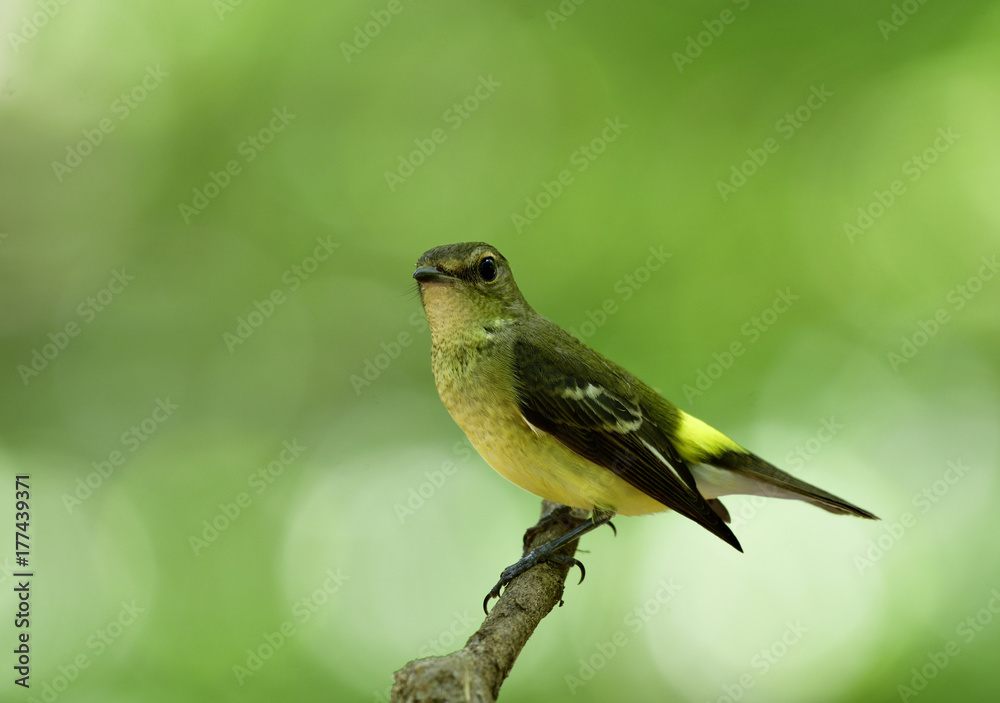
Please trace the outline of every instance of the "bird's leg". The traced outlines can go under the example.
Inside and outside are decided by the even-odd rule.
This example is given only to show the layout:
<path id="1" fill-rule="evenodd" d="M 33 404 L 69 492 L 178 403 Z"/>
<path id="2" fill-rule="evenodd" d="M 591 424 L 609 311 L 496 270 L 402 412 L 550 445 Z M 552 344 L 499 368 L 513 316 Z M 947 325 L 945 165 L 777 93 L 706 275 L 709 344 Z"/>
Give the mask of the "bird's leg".
<path id="1" fill-rule="evenodd" d="M 615 513 L 595 509 L 591 519 L 581 524 L 562 535 L 534 549 L 515 563 L 504 569 L 498 582 L 491 590 L 484 600 L 484 611 L 488 612 L 488 604 L 491 598 L 499 598 L 501 590 L 515 578 L 529 569 L 545 561 L 553 561 L 578 566 L 581 571 L 580 584 L 585 576 L 585 570 L 583 564 L 578 560 L 569 556 L 554 553 L 562 547 L 578 539 L 583 535 L 609 522 Z"/>
<path id="2" fill-rule="evenodd" d="M 558 505 L 554 509 L 544 514 L 535 525 L 531 527 L 525 532 L 523 540 L 523 552 L 527 553 L 531 544 L 538 535 L 554 523 L 560 521 L 573 514 L 576 509 L 563 505 Z M 581 517 L 586 517 L 586 512 L 582 512 Z"/>

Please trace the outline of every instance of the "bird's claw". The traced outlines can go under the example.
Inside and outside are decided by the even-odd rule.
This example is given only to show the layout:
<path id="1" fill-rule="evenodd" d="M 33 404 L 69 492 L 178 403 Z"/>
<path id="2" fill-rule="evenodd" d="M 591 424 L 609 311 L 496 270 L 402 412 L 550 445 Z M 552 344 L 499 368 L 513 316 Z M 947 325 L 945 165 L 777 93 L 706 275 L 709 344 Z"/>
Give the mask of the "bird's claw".
<path id="1" fill-rule="evenodd" d="M 484 600 L 483 605 L 484 613 L 489 614 L 488 607 L 489 601 L 493 598 L 499 598 L 501 589 L 503 585 L 502 582 L 498 582 L 491 590 L 487 595 Z"/>
<path id="2" fill-rule="evenodd" d="M 578 584 L 582 584 L 585 577 L 585 568 L 582 562 L 573 557 L 559 554 L 546 554 L 533 550 L 530 554 L 504 569 L 497 584 L 492 588 L 485 598 L 483 604 L 484 612 L 488 614 L 488 604 L 491 599 L 500 597 L 501 591 L 515 578 L 531 568 L 545 561 L 550 561 L 579 567 L 581 574 Z"/>

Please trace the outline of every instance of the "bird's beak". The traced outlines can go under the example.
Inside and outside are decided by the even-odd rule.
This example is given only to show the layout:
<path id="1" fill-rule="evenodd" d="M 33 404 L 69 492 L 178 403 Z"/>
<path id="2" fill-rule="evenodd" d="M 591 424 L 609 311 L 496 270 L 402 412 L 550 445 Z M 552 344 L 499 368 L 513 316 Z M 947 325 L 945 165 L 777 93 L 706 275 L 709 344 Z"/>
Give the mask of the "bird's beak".
<path id="1" fill-rule="evenodd" d="M 449 281 L 456 280 L 456 277 L 448 273 L 436 266 L 420 266 L 414 272 L 412 277 L 420 283 L 445 283 Z"/>

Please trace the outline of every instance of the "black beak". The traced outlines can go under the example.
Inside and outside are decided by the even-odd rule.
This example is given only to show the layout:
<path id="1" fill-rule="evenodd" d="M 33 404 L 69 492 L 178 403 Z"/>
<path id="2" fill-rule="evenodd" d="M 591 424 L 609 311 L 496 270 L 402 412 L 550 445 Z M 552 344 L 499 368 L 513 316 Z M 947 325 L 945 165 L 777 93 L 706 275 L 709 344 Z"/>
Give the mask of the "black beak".
<path id="1" fill-rule="evenodd" d="M 456 277 L 448 273 L 436 266 L 420 266 L 413 272 L 413 278 L 420 282 L 445 282 L 451 280 L 457 280 Z"/>

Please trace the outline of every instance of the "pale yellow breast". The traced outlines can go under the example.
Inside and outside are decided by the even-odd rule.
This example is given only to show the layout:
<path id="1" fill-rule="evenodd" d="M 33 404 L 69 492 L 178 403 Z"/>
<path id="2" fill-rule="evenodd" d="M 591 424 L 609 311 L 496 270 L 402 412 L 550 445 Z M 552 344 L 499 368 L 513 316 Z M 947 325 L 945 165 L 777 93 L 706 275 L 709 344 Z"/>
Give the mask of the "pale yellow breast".
<path id="1" fill-rule="evenodd" d="M 596 508 L 609 509 L 623 515 L 634 515 L 663 511 L 666 507 L 633 487 L 610 471 L 578 455 L 547 433 L 531 426 L 522 415 L 516 403 L 513 381 L 496 355 L 470 354 L 468 349 L 459 352 L 437 348 L 434 353 L 433 363 L 438 391 L 446 407 L 481 455 L 498 473 L 527 491 L 556 503 L 589 510 Z"/>

